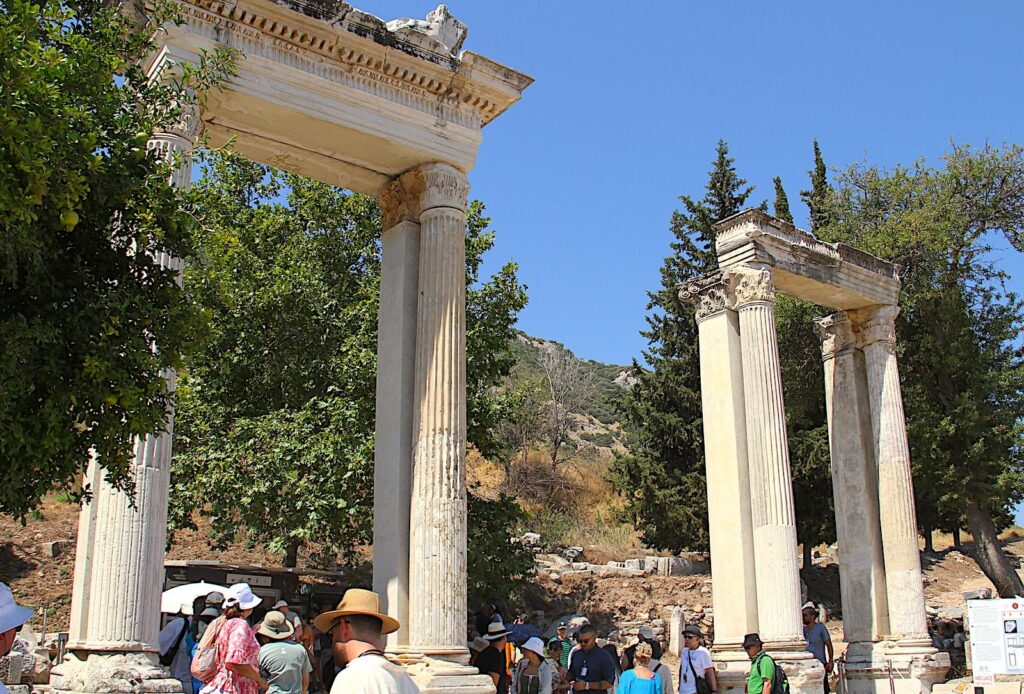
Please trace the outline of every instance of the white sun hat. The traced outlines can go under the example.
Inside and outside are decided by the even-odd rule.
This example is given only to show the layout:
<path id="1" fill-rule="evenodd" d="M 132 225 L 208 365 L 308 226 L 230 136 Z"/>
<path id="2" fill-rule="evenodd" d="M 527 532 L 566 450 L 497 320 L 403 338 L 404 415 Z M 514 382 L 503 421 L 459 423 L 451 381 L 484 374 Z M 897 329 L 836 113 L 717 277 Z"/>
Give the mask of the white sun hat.
<path id="1" fill-rule="evenodd" d="M 248 583 L 238 583 L 230 586 L 225 594 L 225 599 L 224 604 L 226 608 L 236 603 L 240 608 L 244 610 L 253 608 L 260 604 L 261 598 L 254 595 Z"/>
<path id="2" fill-rule="evenodd" d="M 544 651 L 544 643 L 539 637 L 531 637 L 524 643 L 520 647 L 521 650 L 528 650 L 533 652 L 539 656 L 543 660 L 545 656 Z"/>
<path id="3" fill-rule="evenodd" d="M 0 633 L 2 633 L 21 626 L 26 622 L 34 615 L 34 611 L 20 606 L 14 600 L 12 592 L 6 584 L 0 582 Z"/>

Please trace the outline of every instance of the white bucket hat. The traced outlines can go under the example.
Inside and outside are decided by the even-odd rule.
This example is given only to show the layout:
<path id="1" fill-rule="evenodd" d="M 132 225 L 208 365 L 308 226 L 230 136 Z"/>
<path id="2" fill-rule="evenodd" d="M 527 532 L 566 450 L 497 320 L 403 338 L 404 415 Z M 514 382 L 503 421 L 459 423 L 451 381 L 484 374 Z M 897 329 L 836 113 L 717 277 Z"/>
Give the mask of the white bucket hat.
<path id="1" fill-rule="evenodd" d="M 14 600 L 12 592 L 6 584 L 0 582 L 0 633 L 2 633 L 21 626 L 26 622 L 34 615 L 34 611 L 20 606 Z"/>
<path id="2" fill-rule="evenodd" d="M 539 637 L 531 637 L 524 643 L 520 647 L 521 650 L 528 650 L 533 652 L 539 656 L 543 660 L 545 656 L 544 651 L 544 643 Z"/>
<path id="3" fill-rule="evenodd" d="M 247 583 L 238 583 L 229 587 L 225 597 L 224 605 L 227 607 L 237 604 L 240 608 L 244 610 L 253 608 L 260 604 L 261 598 L 254 595 L 250 587 Z"/>

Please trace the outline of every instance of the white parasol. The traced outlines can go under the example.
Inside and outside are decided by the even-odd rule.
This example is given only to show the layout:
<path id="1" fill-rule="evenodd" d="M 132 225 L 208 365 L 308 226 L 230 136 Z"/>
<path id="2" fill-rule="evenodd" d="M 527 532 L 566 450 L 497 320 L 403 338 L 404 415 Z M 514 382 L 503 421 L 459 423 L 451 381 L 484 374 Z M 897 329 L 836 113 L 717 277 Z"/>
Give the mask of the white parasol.
<path id="1" fill-rule="evenodd" d="M 201 582 L 177 586 L 163 592 L 161 600 L 161 613 L 177 614 L 185 605 L 185 614 L 191 614 L 193 601 L 199 597 L 204 597 L 212 592 L 226 593 L 227 588 L 217 584 Z"/>

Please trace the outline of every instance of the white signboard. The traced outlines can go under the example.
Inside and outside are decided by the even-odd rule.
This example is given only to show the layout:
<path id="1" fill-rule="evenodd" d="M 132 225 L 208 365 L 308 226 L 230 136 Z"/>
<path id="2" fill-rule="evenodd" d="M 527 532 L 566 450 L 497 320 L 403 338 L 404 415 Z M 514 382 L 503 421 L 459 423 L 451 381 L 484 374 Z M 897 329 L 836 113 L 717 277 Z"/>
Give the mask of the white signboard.
<path id="1" fill-rule="evenodd" d="M 1013 599 L 967 600 L 973 670 L 976 683 L 979 677 L 988 680 L 998 674 L 1024 675 L 1024 600 Z"/>

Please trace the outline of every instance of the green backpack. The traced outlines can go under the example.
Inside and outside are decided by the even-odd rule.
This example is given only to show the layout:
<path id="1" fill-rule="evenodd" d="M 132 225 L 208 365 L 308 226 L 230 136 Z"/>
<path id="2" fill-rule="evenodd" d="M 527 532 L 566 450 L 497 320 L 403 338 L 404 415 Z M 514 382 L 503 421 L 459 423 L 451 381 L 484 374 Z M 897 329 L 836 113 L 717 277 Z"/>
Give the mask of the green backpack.
<path id="1" fill-rule="evenodd" d="M 767 658 L 773 663 L 775 673 L 771 685 L 771 694 L 790 694 L 790 689 L 787 675 L 780 665 L 769 656 L 766 652 L 762 651 L 753 662 L 752 667 L 758 668 L 762 659 Z"/>

